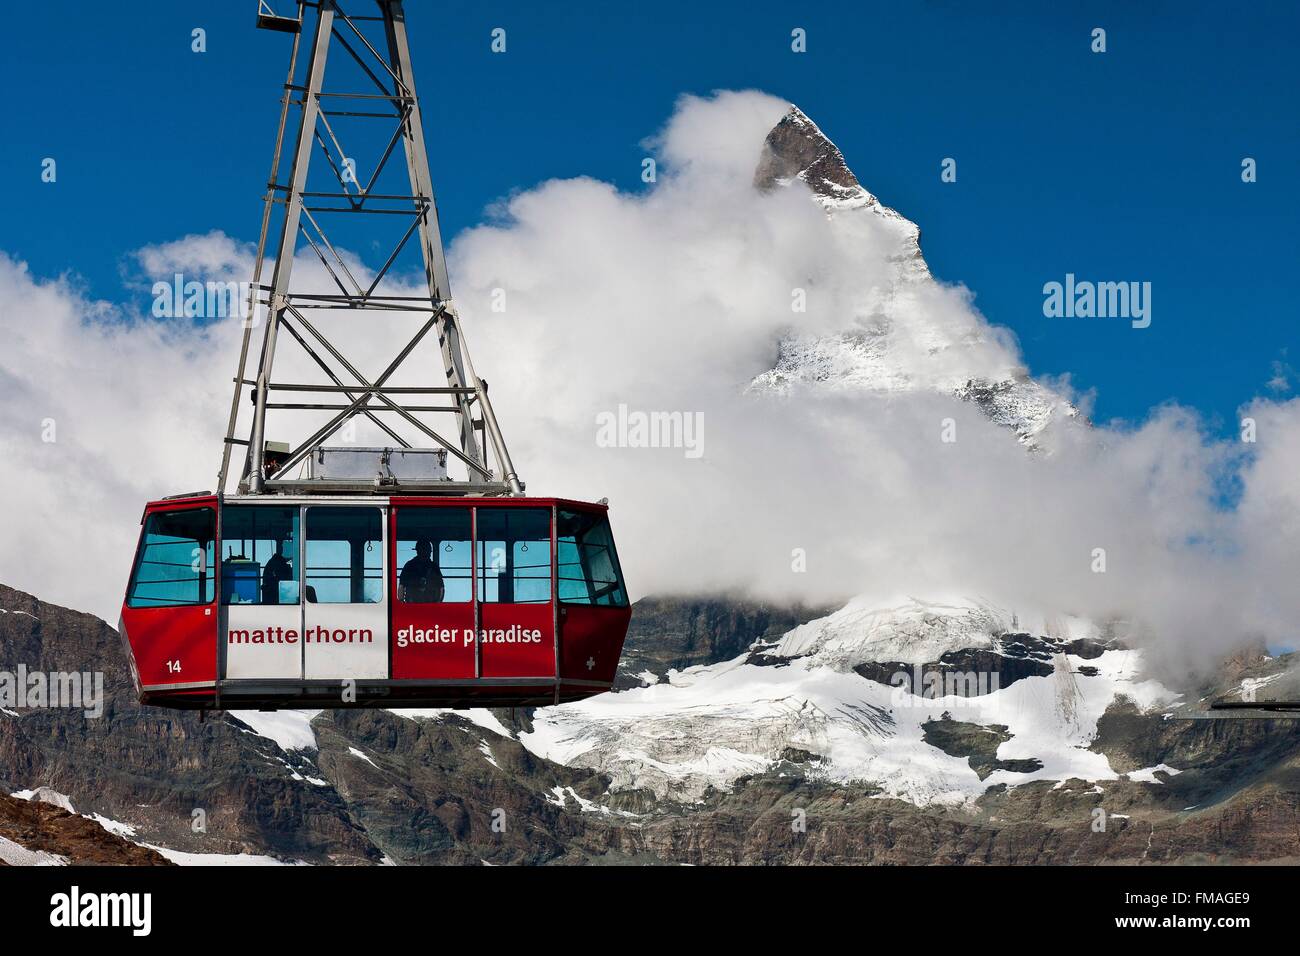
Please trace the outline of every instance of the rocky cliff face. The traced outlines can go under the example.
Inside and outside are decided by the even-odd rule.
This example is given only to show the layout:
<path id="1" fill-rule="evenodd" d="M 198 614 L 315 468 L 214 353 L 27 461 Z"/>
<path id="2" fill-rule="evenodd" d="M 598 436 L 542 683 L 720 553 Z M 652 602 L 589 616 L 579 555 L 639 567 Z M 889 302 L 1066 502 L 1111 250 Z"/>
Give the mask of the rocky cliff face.
<path id="1" fill-rule="evenodd" d="M 754 176 L 754 187 L 764 191 L 785 186 L 796 179 L 806 184 L 818 201 L 829 207 L 845 204 L 855 207 L 879 206 L 878 199 L 864 188 L 846 162 L 841 152 L 801 110 L 793 106 L 770 132 L 765 140 Z M 893 210 L 881 206 L 882 214 L 901 220 L 901 216 Z M 919 233 L 914 224 L 909 224 L 915 232 L 915 240 L 919 240 Z M 915 250 L 919 258 L 919 244 Z"/>
<path id="2" fill-rule="evenodd" d="M 619 669 L 620 686 L 634 687 L 657 682 L 669 671 L 728 660 L 749 650 L 755 641 L 774 641 L 796 626 L 825 616 L 833 611 L 833 607 L 782 606 L 762 602 L 738 595 L 716 595 L 707 597 L 645 598 L 637 604 L 633 628 L 625 645 Z"/>
<path id="3" fill-rule="evenodd" d="M 56 804 L 33 798 L 23 799 L 0 793 L 0 865 L 119 865 L 142 866 L 169 865 L 167 860 L 155 850 L 133 843 L 121 836 L 110 832 L 97 822 L 64 809 Z"/>
<path id="4" fill-rule="evenodd" d="M 925 763 L 929 747 L 988 787 L 972 800 L 955 805 L 890 797 L 878 782 L 837 780 L 827 772 L 828 753 L 790 744 L 684 802 L 577 760 L 567 766 L 539 755 L 529 738 L 550 712 L 333 712 L 308 714 L 195 716 L 141 708 L 131 699 L 117 635 L 103 622 L 0 588 L 0 668 L 102 669 L 109 691 L 103 718 L 64 710 L 0 711 L 0 783 L 20 798 L 0 797 L 0 837 L 27 852 L 80 862 L 159 863 L 151 845 L 179 862 L 260 857 L 319 863 L 589 864 L 594 863 L 1018 863 L 1296 861 L 1300 851 L 1300 722 L 1285 720 L 1177 720 L 1117 695 L 1097 718 L 1095 736 L 1084 748 L 1110 761 L 1112 779 L 1020 780 L 1032 767 L 998 751 L 1008 741 L 1008 725 L 937 712 L 923 721 L 921 746 L 886 734 L 876 746 L 901 761 Z M 775 658 L 742 666 L 778 674 L 818 654 L 853 660 L 843 646 L 844 627 L 819 627 L 787 644 L 794 658 L 782 658 L 774 633 L 809 612 L 719 600 L 648 601 L 643 625 L 635 614 L 632 644 L 655 648 L 669 634 L 653 665 L 700 661 L 679 674 L 698 682 L 702 671 L 736 669 L 736 659 L 717 663 L 748 635 L 750 644 L 737 659 Z M 1042 680 L 1044 663 L 1065 652 L 1087 668 L 1113 650 L 1004 634 L 980 651 L 1008 672 L 1003 686 Z M 1288 671 L 1287 662 L 1257 655 L 1231 664 L 1221 687 L 1189 688 L 1189 699 Z M 931 630 L 919 616 L 899 626 L 919 659 L 959 639 L 951 625 Z M 716 733 L 720 726 L 708 710 L 685 708 L 678 716 Z M 669 680 L 608 698 L 675 692 Z M 712 634 L 714 651 L 685 651 L 691 635 Z M 843 678 L 867 687 L 885 685 L 851 669 Z M 871 712 L 847 713 L 857 726 L 870 726 Z M 193 810 L 205 810 L 206 831 L 194 831 Z M 921 670 L 960 654 L 946 649 Z M 50 805 L 62 797 L 76 812 Z M 754 721 L 756 739 L 769 728 Z M 878 726 L 889 729 L 887 706 Z"/>
<path id="5" fill-rule="evenodd" d="M 30 672 L 102 672 L 105 696 L 102 717 L 88 717 L 79 708 L 0 710 L 0 784 L 8 792 L 45 787 L 68 796 L 77 809 L 136 829 L 140 840 L 190 852 L 230 854 L 253 853 L 356 862 L 378 861 L 379 856 L 332 786 L 310 782 L 319 775 L 309 759 L 286 752 L 228 716 L 204 720 L 195 714 L 140 707 L 135 701 L 117 631 L 92 616 L 42 603 L 27 595 L 0 586 L 0 670 L 14 672 L 21 663 Z M 196 831 L 196 812 L 206 829 Z"/>

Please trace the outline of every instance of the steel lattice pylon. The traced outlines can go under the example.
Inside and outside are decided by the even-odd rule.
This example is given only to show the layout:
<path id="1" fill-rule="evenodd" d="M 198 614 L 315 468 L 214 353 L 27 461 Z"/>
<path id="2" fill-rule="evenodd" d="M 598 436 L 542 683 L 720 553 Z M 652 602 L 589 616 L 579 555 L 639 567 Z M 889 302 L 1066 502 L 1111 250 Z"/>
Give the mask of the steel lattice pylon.
<path id="1" fill-rule="evenodd" d="M 226 492 L 233 446 L 246 447 L 245 461 L 237 488 L 239 494 L 309 491 L 347 493 L 382 491 L 372 482 L 291 478 L 288 473 L 354 417 L 363 416 L 401 448 L 440 446 L 466 469 L 467 480 L 402 484 L 402 492 L 450 494 L 523 494 L 523 487 L 516 474 L 482 380 L 475 373 L 451 298 L 401 0 L 377 0 L 378 16 L 349 16 L 337 0 L 299 1 L 296 19 L 278 16 L 261 0 L 258 26 L 293 34 L 293 43 L 252 280 L 249 315 L 266 315 L 256 378 L 246 378 L 254 323 L 246 321 L 217 489 Z M 369 379 L 307 312 L 350 310 L 369 319 L 383 312 L 420 316 L 424 321 L 381 374 Z M 322 226 L 328 218 L 342 214 L 410 218 L 403 235 L 370 281 L 358 280 Z M 268 409 L 334 413 L 307 438 L 272 464 L 265 453 Z M 376 161 L 360 167 L 341 145 L 337 127 L 343 119 L 392 120 L 396 128 Z M 388 384 L 394 373 L 435 329 L 444 367 L 433 383 L 400 387 Z M 428 295 L 387 295 L 380 287 L 414 236 L 420 248 Z M 301 233 L 333 284 L 324 291 L 290 287 L 295 248 Z M 287 337 L 301 348 L 320 377 L 308 381 L 285 383 L 272 378 L 278 348 Z M 326 63 L 333 46 L 355 63 L 370 86 L 363 92 L 325 89 Z M 375 191 L 381 175 L 401 145 L 408 172 L 410 194 Z M 308 188 L 308 169 L 317 146 L 334 175 L 339 191 Z M 444 413 L 455 421 L 455 439 L 447 440 L 417 414 Z M 247 439 L 237 438 L 242 396 L 251 388 L 252 416 Z M 280 216 L 271 283 L 262 282 L 272 224 Z M 282 152 L 294 107 L 299 110 L 296 136 L 287 159 Z M 448 406 L 406 405 L 403 398 L 444 396 Z M 306 55 L 299 57 L 312 12 L 315 21 Z M 365 34 L 382 28 L 383 40 Z M 300 58 L 307 63 L 299 80 Z"/>

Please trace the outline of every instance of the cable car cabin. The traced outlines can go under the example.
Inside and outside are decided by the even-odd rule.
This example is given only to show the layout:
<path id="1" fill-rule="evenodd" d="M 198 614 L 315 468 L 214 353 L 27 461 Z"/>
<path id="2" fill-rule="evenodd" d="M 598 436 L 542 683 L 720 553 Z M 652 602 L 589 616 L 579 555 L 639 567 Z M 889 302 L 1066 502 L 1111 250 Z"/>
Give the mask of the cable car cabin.
<path id="1" fill-rule="evenodd" d="M 604 505 L 558 499 L 517 497 L 243 496 L 231 499 L 199 494 L 148 504 L 119 627 L 131 656 L 133 677 L 142 703 L 182 708 L 273 709 L 284 707 L 434 706 L 439 707 L 538 706 L 581 699 L 611 689 L 630 618 L 630 606 Z"/>

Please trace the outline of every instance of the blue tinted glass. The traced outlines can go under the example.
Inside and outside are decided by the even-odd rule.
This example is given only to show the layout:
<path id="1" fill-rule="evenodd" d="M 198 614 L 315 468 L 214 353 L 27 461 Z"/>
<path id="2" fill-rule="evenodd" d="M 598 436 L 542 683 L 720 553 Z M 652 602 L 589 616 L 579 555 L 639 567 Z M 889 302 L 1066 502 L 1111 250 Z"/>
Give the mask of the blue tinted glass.
<path id="1" fill-rule="evenodd" d="M 542 508 L 511 508 L 479 508 L 477 516 L 478 550 L 478 595 L 480 601 L 506 603 L 548 603 L 551 599 L 551 583 L 550 510 Z"/>
<path id="2" fill-rule="evenodd" d="M 383 537 L 381 511 L 371 507 L 322 507 L 309 507 L 306 519 L 305 552 L 305 599 L 310 603 L 379 603 L 383 598 Z"/>
<path id="3" fill-rule="evenodd" d="M 574 511 L 561 509 L 557 516 L 558 586 L 560 601 L 568 603 L 624 607 L 628 605 L 628 598 L 607 515 L 601 512 Z"/>
<path id="4" fill-rule="evenodd" d="M 580 559 L 579 549 L 573 537 L 559 537 L 557 542 L 558 564 L 558 594 L 560 602 L 577 603 L 591 603 L 589 585 L 584 575 Z"/>
<path id="5" fill-rule="evenodd" d="M 128 593 L 128 605 L 132 607 L 203 605 L 211 603 L 215 597 L 214 570 L 214 546 L 215 512 L 209 508 L 181 511 L 156 512 L 147 518 L 141 547 Z"/>
<path id="6" fill-rule="evenodd" d="M 398 582 L 398 600 L 407 603 L 468 602 L 472 599 L 471 582 L 471 514 L 469 508 L 437 507 L 405 507 L 398 510 L 396 522 Z"/>
<path id="7" fill-rule="evenodd" d="M 222 604 L 298 604 L 298 539 L 299 511 L 298 507 L 226 506 L 222 513 Z"/>

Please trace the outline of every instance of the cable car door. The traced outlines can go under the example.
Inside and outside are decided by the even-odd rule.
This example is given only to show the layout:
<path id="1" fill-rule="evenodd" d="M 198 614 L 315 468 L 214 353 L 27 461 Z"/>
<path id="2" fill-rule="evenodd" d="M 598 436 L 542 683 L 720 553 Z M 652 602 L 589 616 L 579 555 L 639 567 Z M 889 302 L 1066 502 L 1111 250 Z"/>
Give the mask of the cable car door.
<path id="1" fill-rule="evenodd" d="M 423 504 L 394 506 L 391 527 L 393 543 L 389 588 L 393 595 L 392 634 L 392 675 L 393 679 L 470 680 L 476 677 L 475 607 L 473 597 L 472 510 L 467 506 Z"/>
<path id="2" fill-rule="evenodd" d="M 225 636 L 225 678 L 230 679 L 299 679 L 302 674 L 300 583 L 301 553 L 300 506 L 227 505 L 222 509 L 221 552 L 222 632 Z"/>
<path id="3" fill-rule="evenodd" d="M 383 508 L 375 506 L 314 505 L 307 508 L 304 519 L 302 673 L 307 680 L 388 679 L 388 591 L 385 578 L 386 533 Z"/>
<path id="4" fill-rule="evenodd" d="M 483 678 L 556 678 L 555 645 L 551 508 L 515 507 L 477 507 L 475 531 L 475 562 L 480 621 L 480 673 Z"/>

